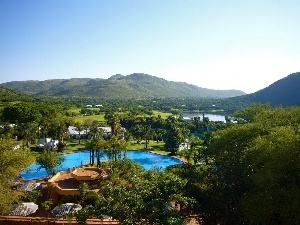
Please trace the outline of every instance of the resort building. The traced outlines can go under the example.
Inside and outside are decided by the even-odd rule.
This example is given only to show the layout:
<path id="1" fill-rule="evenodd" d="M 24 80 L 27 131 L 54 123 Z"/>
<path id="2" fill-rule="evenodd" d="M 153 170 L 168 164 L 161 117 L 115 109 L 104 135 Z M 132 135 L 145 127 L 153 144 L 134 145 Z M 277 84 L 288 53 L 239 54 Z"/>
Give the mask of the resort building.
<path id="1" fill-rule="evenodd" d="M 62 196 L 73 195 L 80 195 L 78 188 L 82 183 L 87 183 L 91 191 L 97 192 L 99 191 L 98 187 L 100 182 L 108 177 L 108 169 L 102 168 L 86 167 L 84 168 L 77 168 L 69 169 L 65 171 L 58 172 L 55 176 L 48 180 L 47 184 L 48 188 L 48 199 L 52 199 L 54 204 L 57 204 Z"/>

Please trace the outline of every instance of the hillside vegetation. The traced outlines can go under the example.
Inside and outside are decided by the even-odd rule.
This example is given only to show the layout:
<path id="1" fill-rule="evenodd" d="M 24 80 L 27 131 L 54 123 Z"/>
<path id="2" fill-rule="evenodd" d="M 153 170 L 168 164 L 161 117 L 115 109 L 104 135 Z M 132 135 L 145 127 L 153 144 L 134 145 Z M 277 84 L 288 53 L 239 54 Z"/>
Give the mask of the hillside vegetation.
<path id="1" fill-rule="evenodd" d="M 26 94 L 22 94 L 17 92 L 10 89 L 0 87 L 0 102 L 5 102 L 22 101 L 32 101 L 34 98 L 31 96 Z"/>
<path id="2" fill-rule="evenodd" d="M 68 79 L 57 79 L 41 81 L 14 81 L 1 84 L 2 87 L 8 88 L 22 93 L 33 94 L 34 96 L 43 97 L 47 96 L 73 98 L 73 97 L 100 98 L 105 98 L 116 99 L 125 98 L 129 99 L 132 98 L 137 99 L 153 97 L 170 97 L 174 98 L 185 97 L 216 98 L 225 98 L 237 96 L 246 94 L 244 92 L 237 90 L 215 90 L 198 87 L 198 86 L 182 82 L 178 82 L 168 81 L 164 79 L 149 75 L 140 73 L 136 73 L 127 76 L 119 75 L 115 75 L 107 79 L 76 78 Z"/>
<path id="3" fill-rule="evenodd" d="M 256 92 L 251 94 L 224 99 L 220 99 L 218 103 L 225 108 L 230 108 L 236 110 L 242 107 L 246 107 L 253 103 L 268 103 L 274 106 L 281 106 L 285 107 L 292 106 L 300 106 L 299 86 L 300 88 L 300 72 L 296 72 L 298 73 L 293 73 L 275 82 L 267 87 Z"/>
<path id="4" fill-rule="evenodd" d="M 300 72 L 297 72 L 277 81 L 269 86 L 251 95 L 250 96 L 251 101 L 256 102 L 264 103 L 268 102 L 272 104 L 272 105 L 293 106 L 300 105 L 299 86 L 300 88 Z"/>

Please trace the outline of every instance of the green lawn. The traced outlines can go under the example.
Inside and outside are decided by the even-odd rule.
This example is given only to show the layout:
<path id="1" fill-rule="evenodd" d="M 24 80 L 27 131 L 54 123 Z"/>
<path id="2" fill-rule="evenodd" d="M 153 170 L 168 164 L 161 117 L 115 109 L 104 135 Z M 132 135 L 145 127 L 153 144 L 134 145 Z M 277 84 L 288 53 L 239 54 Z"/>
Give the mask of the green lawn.
<path id="1" fill-rule="evenodd" d="M 73 120 L 75 121 L 73 122 L 78 122 L 83 123 L 85 120 L 90 119 L 99 121 L 101 123 L 106 123 L 106 120 L 104 118 L 104 114 L 99 115 L 95 115 L 85 116 L 80 114 L 80 108 L 76 108 L 78 109 L 72 109 L 67 111 L 70 113 L 74 113 L 77 115 L 73 117 L 68 117 Z M 156 116 L 160 115 L 161 117 L 161 118 L 165 119 L 172 115 L 171 113 L 167 113 L 156 110 L 153 110 L 153 115 Z"/>
<path id="2" fill-rule="evenodd" d="M 89 115 L 91 116 L 78 115 L 74 117 L 68 117 L 73 120 L 75 121 L 73 122 L 78 122 L 82 123 L 86 120 L 88 119 L 100 121 L 98 122 L 102 123 L 106 123 L 106 120 L 104 118 L 104 114 L 100 114 L 102 115 Z"/>
<path id="3" fill-rule="evenodd" d="M 157 152 L 157 153 L 168 154 L 168 153 L 164 148 L 164 142 L 155 143 L 157 142 L 155 141 L 150 141 L 150 143 L 148 145 L 148 149 L 146 149 L 145 142 L 143 141 L 139 144 L 134 141 L 131 141 L 128 146 L 128 150 L 149 150 Z M 64 153 L 76 151 L 80 150 L 84 150 L 86 149 L 85 144 L 86 144 L 86 140 L 84 139 L 82 139 L 80 145 L 78 140 L 70 140 L 66 141 L 67 145 L 66 150 L 65 148 Z"/>
<path id="4" fill-rule="evenodd" d="M 161 117 L 161 118 L 165 119 L 172 115 L 171 113 L 167 113 L 155 110 L 153 110 L 153 115 L 156 116 L 160 115 Z"/>

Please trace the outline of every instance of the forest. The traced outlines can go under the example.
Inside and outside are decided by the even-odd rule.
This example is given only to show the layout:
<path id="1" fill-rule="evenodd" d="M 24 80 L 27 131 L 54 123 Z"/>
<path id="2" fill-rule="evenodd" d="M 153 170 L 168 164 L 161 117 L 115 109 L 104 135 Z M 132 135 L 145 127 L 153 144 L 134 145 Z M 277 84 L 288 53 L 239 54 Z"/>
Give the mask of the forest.
<path id="1" fill-rule="evenodd" d="M 3 215 L 14 203 L 35 198 L 30 194 L 16 195 L 15 190 L 11 188 L 17 173 L 35 160 L 41 162 L 41 166 L 45 166 L 45 158 L 55 163 L 46 165 L 49 170 L 49 176 L 55 174 L 55 164 L 61 162 L 56 156 L 65 151 L 68 140 L 67 129 L 71 124 L 79 130 L 90 129 L 89 139 L 82 142 L 96 156 L 100 149 L 105 149 L 111 152 L 112 158 L 110 162 L 99 162 L 97 157 L 90 165 L 110 167 L 109 179 L 99 185 L 100 191 L 96 194 L 88 191 L 84 183 L 80 188 L 80 196 L 71 196 L 67 199 L 61 198 L 62 203 L 72 200 L 82 205 L 83 209 L 73 215 L 81 225 L 90 217 L 103 218 L 107 216 L 117 220 L 122 224 L 183 224 L 192 216 L 201 224 L 299 224 L 300 218 L 300 175 L 300 107 L 274 107 L 269 104 L 253 104 L 229 114 L 226 118 L 226 123 L 210 121 L 206 118 L 196 117 L 187 122 L 180 120 L 183 110 L 225 110 L 216 108 L 217 104 L 201 104 L 186 100 L 176 101 L 172 99 L 152 99 L 152 101 L 110 101 L 96 102 L 66 101 L 62 99 L 50 100 L 27 99 L 22 101 L 2 101 L 0 135 L 2 143 L 0 157 L 0 170 L 0 209 Z M 182 165 L 173 166 L 163 170 L 158 169 L 145 170 L 138 164 L 126 159 L 118 157 L 120 151 L 130 148 L 132 143 L 143 143 L 144 150 L 148 150 L 151 142 L 153 151 L 159 150 L 165 154 L 180 157 L 186 162 Z M 59 146 L 49 159 L 49 150 L 37 152 L 35 146 L 37 138 L 50 137 L 59 141 Z M 110 137 L 104 137 L 96 128 L 99 126 L 110 126 L 112 133 Z M 179 152 L 178 147 L 182 142 L 188 142 L 190 147 Z M 86 103 L 93 104 L 102 104 L 100 108 L 85 108 Z M 13 148 L 17 143 L 21 146 L 17 151 Z M 155 144 L 160 147 L 155 149 Z"/>

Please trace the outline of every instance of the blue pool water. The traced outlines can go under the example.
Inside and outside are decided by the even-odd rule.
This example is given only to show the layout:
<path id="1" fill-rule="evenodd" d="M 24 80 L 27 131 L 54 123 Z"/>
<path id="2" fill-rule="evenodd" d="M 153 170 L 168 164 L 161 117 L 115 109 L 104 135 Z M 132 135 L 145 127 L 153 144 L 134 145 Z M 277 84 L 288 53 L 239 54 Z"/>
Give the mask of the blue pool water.
<path id="1" fill-rule="evenodd" d="M 133 161 L 139 163 L 147 170 L 156 167 L 163 169 L 169 166 L 183 163 L 179 159 L 150 152 L 144 151 L 127 151 L 127 156 Z M 90 153 L 87 149 L 86 151 L 81 151 L 72 153 L 64 154 L 65 160 L 61 166 L 56 171 L 64 171 L 69 168 L 78 167 L 82 164 L 80 163 L 85 163 L 89 162 L 90 158 Z M 19 174 L 26 180 L 38 179 L 39 178 L 45 177 L 48 175 L 44 169 L 38 169 L 38 164 L 34 163 Z M 101 157 L 101 160 L 107 160 L 107 157 Z"/>

